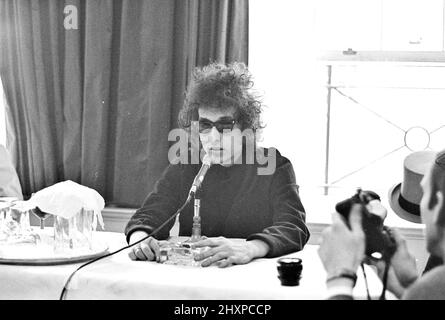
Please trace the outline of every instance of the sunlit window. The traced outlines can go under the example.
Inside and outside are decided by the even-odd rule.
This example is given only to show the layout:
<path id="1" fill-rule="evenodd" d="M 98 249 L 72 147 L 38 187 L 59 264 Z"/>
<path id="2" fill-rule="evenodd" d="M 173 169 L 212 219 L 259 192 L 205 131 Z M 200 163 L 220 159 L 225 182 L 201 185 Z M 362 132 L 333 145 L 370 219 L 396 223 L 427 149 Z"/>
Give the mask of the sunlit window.
<path id="1" fill-rule="evenodd" d="M 428 149 L 436 150 L 445 149 L 445 64 L 436 57 L 443 57 L 443 1 L 422 2 L 413 0 L 404 3 L 395 0 L 375 1 L 362 0 L 304 1 L 281 0 L 273 3 L 266 0 L 250 1 L 249 36 L 249 66 L 256 79 L 256 85 L 264 95 L 265 110 L 264 119 L 265 125 L 263 146 L 274 146 L 293 163 L 304 204 L 308 212 L 308 221 L 326 221 L 336 202 L 352 195 L 358 186 L 378 192 L 389 211 L 387 191 L 402 179 L 404 158 L 412 151 Z M 399 12 L 398 22 L 404 23 L 408 15 L 431 19 L 417 28 L 411 27 L 402 34 L 386 23 L 403 3 L 406 7 L 405 16 Z M 411 224 L 390 213 L 387 220 L 390 225 Z M 356 55 L 349 57 L 341 56 L 349 49 Z"/>

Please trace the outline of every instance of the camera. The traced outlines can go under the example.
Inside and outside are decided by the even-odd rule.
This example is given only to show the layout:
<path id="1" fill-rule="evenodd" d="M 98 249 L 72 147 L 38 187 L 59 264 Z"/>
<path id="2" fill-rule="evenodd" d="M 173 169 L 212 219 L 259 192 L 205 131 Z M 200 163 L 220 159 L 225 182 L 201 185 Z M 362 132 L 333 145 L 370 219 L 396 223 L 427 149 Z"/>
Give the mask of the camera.
<path id="1" fill-rule="evenodd" d="M 380 201 L 380 198 L 378 194 L 372 191 L 366 191 L 358 189 L 355 195 L 336 204 L 335 209 L 339 213 L 344 217 L 349 227 L 349 214 L 351 209 L 354 204 L 359 204 L 361 208 L 362 218 L 362 225 L 365 235 L 365 243 L 366 245 L 365 252 L 368 257 L 375 259 L 381 259 L 389 261 L 396 249 L 396 244 L 391 234 L 390 229 L 383 225 L 384 218 L 377 214 L 368 211 L 367 206 L 371 201 L 376 200 Z M 382 257 L 377 257 L 375 253 L 379 253 Z"/>

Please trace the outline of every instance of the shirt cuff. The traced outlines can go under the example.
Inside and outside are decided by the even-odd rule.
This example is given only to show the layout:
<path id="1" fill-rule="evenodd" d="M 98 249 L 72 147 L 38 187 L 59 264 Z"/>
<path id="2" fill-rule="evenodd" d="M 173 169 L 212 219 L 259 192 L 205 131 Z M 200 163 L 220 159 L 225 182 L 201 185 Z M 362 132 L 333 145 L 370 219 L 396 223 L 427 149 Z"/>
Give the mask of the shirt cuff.
<path id="1" fill-rule="evenodd" d="M 327 289 L 327 299 L 331 298 L 335 296 L 350 296 L 352 297 L 353 288 L 351 286 L 339 285 L 337 286 L 332 286 Z"/>
<path id="2" fill-rule="evenodd" d="M 147 233 L 149 236 L 153 231 L 154 229 L 151 227 L 144 225 L 142 225 L 138 224 L 140 225 L 135 225 L 131 227 L 131 228 L 127 230 L 126 237 L 127 243 L 130 244 L 130 238 L 133 232 L 139 231 L 143 231 Z M 154 238 L 156 238 L 155 236 Z"/>

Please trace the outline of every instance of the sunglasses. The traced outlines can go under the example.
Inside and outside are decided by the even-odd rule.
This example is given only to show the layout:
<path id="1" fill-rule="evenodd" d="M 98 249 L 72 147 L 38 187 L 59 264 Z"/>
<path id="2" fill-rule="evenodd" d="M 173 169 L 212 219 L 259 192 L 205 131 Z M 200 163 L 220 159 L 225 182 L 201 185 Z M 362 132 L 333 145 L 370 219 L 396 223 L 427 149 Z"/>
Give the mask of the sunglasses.
<path id="1" fill-rule="evenodd" d="M 234 127 L 237 122 L 235 119 L 227 119 L 221 120 L 214 122 L 211 121 L 206 119 L 200 119 L 199 122 L 199 132 L 205 134 L 210 133 L 213 127 L 216 127 L 217 131 L 224 134 L 224 130 L 228 131 L 232 131 Z"/>

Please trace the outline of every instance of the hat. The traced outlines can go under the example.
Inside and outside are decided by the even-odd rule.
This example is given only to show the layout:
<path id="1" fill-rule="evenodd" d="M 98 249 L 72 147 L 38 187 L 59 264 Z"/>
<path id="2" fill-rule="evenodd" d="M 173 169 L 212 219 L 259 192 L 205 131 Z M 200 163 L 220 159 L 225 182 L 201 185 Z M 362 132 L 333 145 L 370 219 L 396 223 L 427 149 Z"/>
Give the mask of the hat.
<path id="1" fill-rule="evenodd" d="M 434 161 L 437 152 L 429 151 L 418 151 L 412 153 L 405 158 L 404 163 L 404 167 L 403 182 L 395 185 L 390 189 L 388 197 L 390 206 L 395 213 L 400 217 L 411 222 L 417 223 L 421 223 L 420 208 L 420 203 L 423 193 L 420 183 L 424 175 Z"/>

